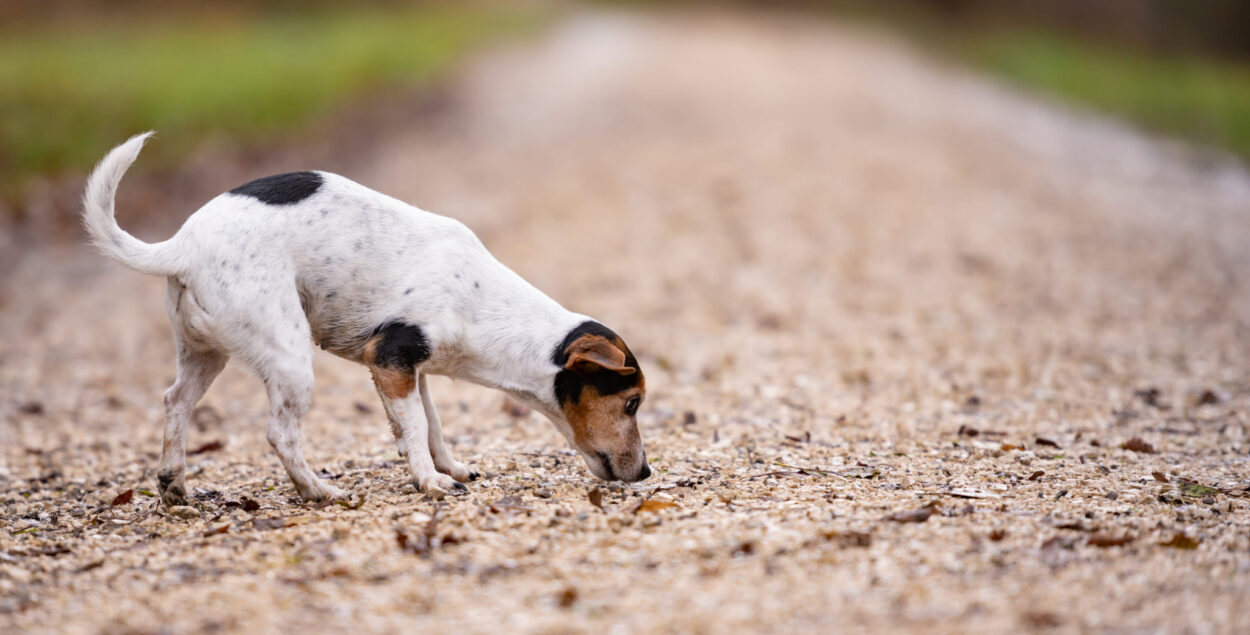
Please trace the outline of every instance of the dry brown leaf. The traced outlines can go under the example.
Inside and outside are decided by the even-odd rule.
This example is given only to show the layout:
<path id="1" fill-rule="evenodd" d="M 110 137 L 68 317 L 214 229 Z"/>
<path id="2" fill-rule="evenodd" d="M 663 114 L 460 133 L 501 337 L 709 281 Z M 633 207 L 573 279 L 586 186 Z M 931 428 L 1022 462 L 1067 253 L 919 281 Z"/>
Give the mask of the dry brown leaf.
<path id="1" fill-rule="evenodd" d="M 574 587 L 570 586 L 565 588 L 557 595 L 557 604 L 562 608 L 571 608 L 578 598 L 578 590 Z"/>
<path id="2" fill-rule="evenodd" d="M 1157 452 L 1152 445 L 1138 437 L 1133 437 L 1123 443 L 1121 447 L 1128 450 L 1139 453 L 1153 454 Z"/>
<path id="3" fill-rule="evenodd" d="M 927 521 L 937 510 L 937 506 L 933 502 L 918 509 L 894 512 L 886 516 L 885 519 L 896 522 L 907 523 L 918 523 Z"/>
<path id="4" fill-rule="evenodd" d="M 202 533 L 204 537 L 209 537 L 215 535 L 223 534 L 229 531 L 231 525 L 228 521 L 219 525 L 211 527 Z"/>
<path id="5" fill-rule="evenodd" d="M 132 501 L 134 493 L 134 489 L 127 489 L 127 490 L 119 494 L 111 501 L 110 506 L 114 507 L 127 504 Z"/>
<path id="6" fill-rule="evenodd" d="M 1029 481 L 1038 481 L 1046 472 L 1039 470 L 1033 472 L 1028 478 Z"/>
<path id="7" fill-rule="evenodd" d="M 224 442 L 217 440 L 213 440 L 187 452 L 188 455 L 197 455 L 222 450 L 225 446 Z"/>
<path id="8" fill-rule="evenodd" d="M 1157 481 L 1163 483 L 1169 483 L 1169 480 L 1166 475 L 1161 472 L 1157 471 L 1152 471 L 1152 477 Z"/>
<path id="9" fill-rule="evenodd" d="M 1059 444 L 1052 440 L 1046 438 L 1040 437 L 1035 437 L 1035 443 L 1036 445 L 1056 448 L 1060 448 Z"/>
<path id="10" fill-rule="evenodd" d="M 1107 533 L 1097 532 L 1090 536 L 1088 540 L 1088 544 L 1102 548 L 1120 546 L 1133 542 L 1136 538 L 1127 534 L 1116 536 Z"/>
<path id="11" fill-rule="evenodd" d="M 640 504 L 636 512 L 648 511 L 651 512 L 657 512 L 665 509 L 674 508 L 680 508 L 680 505 L 674 502 L 669 502 L 652 499 L 647 499 Z"/>
<path id="12" fill-rule="evenodd" d="M 603 491 L 597 488 L 591 488 L 588 493 L 588 498 L 590 503 L 601 511 L 605 511 L 602 503 L 603 495 Z"/>
<path id="13" fill-rule="evenodd" d="M 1003 540 L 1008 534 L 1007 530 L 1000 528 L 994 528 L 988 535 L 988 537 L 991 541 L 996 542 Z"/>
<path id="14" fill-rule="evenodd" d="M 1201 541 L 1190 537 L 1178 531 L 1168 542 L 1158 543 L 1162 546 L 1189 550 L 1197 548 Z"/>

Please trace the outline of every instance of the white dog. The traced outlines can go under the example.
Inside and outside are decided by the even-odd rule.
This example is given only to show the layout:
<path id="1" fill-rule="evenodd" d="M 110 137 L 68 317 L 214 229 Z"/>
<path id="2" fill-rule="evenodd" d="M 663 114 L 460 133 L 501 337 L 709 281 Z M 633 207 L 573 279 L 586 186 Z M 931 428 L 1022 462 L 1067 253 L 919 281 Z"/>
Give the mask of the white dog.
<path id="1" fill-rule="evenodd" d="M 424 211 L 331 173 L 298 172 L 259 179 L 216 197 L 193 214 L 170 240 L 149 245 L 122 230 L 114 219 L 114 198 L 119 182 L 152 132 L 134 137 L 108 153 L 90 176 L 84 198 L 83 222 L 95 245 L 107 256 L 137 271 L 168 278 L 167 306 L 178 352 L 176 383 L 165 393 L 166 426 L 158 479 L 162 500 L 168 505 L 185 504 L 185 434 L 190 413 L 231 355 L 240 358 L 262 377 L 271 403 L 267 437 L 301 497 L 312 502 L 348 496 L 317 477 L 305 462 L 300 446 L 300 421 L 311 404 L 313 342 L 336 355 L 369 366 L 402 455 L 406 454 L 417 488 L 434 497 L 468 491 L 462 483 L 478 477 L 449 454 L 426 380 L 428 374 L 443 374 L 499 389 L 546 415 L 602 480 L 642 480 L 650 474 L 634 416 L 645 395 L 644 377 L 629 347 L 609 329 L 585 316 L 568 311 L 492 257 L 475 235 L 459 221 Z"/>

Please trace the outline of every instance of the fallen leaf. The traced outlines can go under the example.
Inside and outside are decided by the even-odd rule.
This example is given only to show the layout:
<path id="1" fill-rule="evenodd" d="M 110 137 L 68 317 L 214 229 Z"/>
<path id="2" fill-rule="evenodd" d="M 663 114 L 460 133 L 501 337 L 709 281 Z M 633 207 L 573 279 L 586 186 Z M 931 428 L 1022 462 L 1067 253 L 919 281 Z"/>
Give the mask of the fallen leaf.
<path id="1" fill-rule="evenodd" d="M 1193 498 L 1202 498 L 1221 493 L 1220 490 L 1194 482 L 1180 479 L 1177 480 L 1178 489 L 1182 495 Z"/>
<path id="2" fill-rule="evenodd" d="M 927 521 L 937 509 L 936 504 L 930 503 L 923 507 L 912 510 L 900 511 L 889 514 L 884 518 L 887 520 L 904 523 L 918 523 Z"/>
<path id="3" fill-rule="evenodd" d="M 1029 611 L 1024 614 L 1024 618 L 1030 625 L 1041 628 L 1051 628 L 1059 626 L 1061 622 L 1060 618 L 1054 613 L 1045 611 Z"/>
<path id="4" fill-rule="evenodd" d="M 1197 539 L 1191 538 L 1183 533 L 1177 532 L 1168 542 L 1158 543 L 1162 546 L 1189 550 L 1197 548 L 1201 541 Z"/>
<path id="5" fill-rule="evenodd" d="M 1133 542 L 1135 537 L 1127 534 L 1116 536 L 1101 532 L 1097 532 L 1090 536 L 1088 540 L 1088 544 L 1102 548 L 1120 546 Z"/>
<path id="6" fill-rule="evenodd" d="M 1164 483 L 1170 482 L 1166 475 L 1161 472 L 1157 471 L 1153 471 L 1152 476 L 1156 481 Z"/>
<path id="7" fill-rule="evenodd" d="M 605 511 L 602 503 L 603 491 L 597 488 L 592 488 L 588 493 L 588 498 L 590 503 L 601 511 Z"/>
<path id="8" fill-rule="evenodd" d="M 1029 481 L 1038 481 L 1046 472 L 1039 470 L 1032 473 L 1028 478 Z"/>
<path id="9" fill-rule="evenodd" d="M 1199 396 L 1195 402 L 1197 406 L 1212 405 L 1220 404 L 1222 400 L 1218 394 L 1213 389 L 1205 389 Z"/>
<path id="10" fill-rule="evenodd" d="M 155 492 L 145 489 L 138 489 L 137 493 L 147 497 L 154 497 L 156 496 Z"/>
<path id="11" fill-rule="evenodd" d="M 1000 446 L 1002 451 L 1021 451 L 1025 450 L 1024 446 L 1020 445 L 1012 444 L 1008 443 L 1004 443 Z"/>
<path id="12" fill-rule="evenodd" d="M 221 450 L 225 447 L 223 442 L 219 440 L 213 440 L 187 452 L 188 455 L 197 455 Z"/>
<path id="13" fill-rule="evenodd" d="M 871 546 L 872 540 L 872 534 L 865 532 L 851 530 L 843 531 L 832 530 L 824 533 L 823 536 L 828 541 L 834 542 L 843 547 L 867 547 Z"/>
<path id="14" fill-rule="evenodd" d="M 991 541 L 996 542 L 1003 540 L 1009 533 L 1004 529 L 998 528 L 994 528 L 988 535 L 988 537 Z"/>
<path id="15" fill-rule="evenodd" d="M 204 537 L 208 537 L 225 533 L 229 530 L 231 525 L 228 521 L 217 526 L 211 527 L 202 533 Z"/>
<path id="16" fill-rule="evenodd" d="M 115 497 L 110 504 L 111 507 L 114 507 L 127 504 L 132 501 L 134 493 L 134 489 L 128 489 Z"/>
<path id="17" fill-rule="evenodd" d="M 1155 448 L 1149 443 L 1138 437 L 1132 437 L 1121 445 L 1122 448 L 1135 452 L 1140 453 L 1152 454 L 1156 453 Z"/>
<path id="18" fill-rule="evenodd" d="M 675 508 L 680 508 L 680 505 L 674 502 L 669 502 L 652 499 L 647 499 L 641 503 L 636 512 L 648 511 L 651 512 L 657 512 L 664 509 Z"/>
<path id="19" fill-rule="evenodd" d="M 1046 438 L 1040 437 L 1035 437 L 1035 443 L 1036 445 L 1056 448 L 1060 447 L 1058 443 L 1052 440 Z"/>
<path id="20" fill-rule="evenodd" d="M 1041 549 L 1048 550 L 1060 548 L 1067 549 L 1073 549 L 1077 539 L 1074 537 L 1060 535 L 1056 535 L 1042 542 Z"/>
<path id="21" fill-rule="evenodd" d="M 557 595 L 557 604 L 562 608 L 570 608 L 576 601 L 578 597 L 578 592 L 576 588 L 570 586 L 565 588 Z"/>
<path id="22" fill-rule="evenodd" d="M 354 503 L 342 500 L 336 501 L 342 507 L 349 510 L 359 510 L 364 504 L 366 499 L 365 494 L 361 493 L 358 501 Z"/>
<path id="23" fill-rule="evenodd" d="M 962 423 L 957 433 L 960 436 L 976 437 L 980 432 L 980 431 L 972 427 Z"/>

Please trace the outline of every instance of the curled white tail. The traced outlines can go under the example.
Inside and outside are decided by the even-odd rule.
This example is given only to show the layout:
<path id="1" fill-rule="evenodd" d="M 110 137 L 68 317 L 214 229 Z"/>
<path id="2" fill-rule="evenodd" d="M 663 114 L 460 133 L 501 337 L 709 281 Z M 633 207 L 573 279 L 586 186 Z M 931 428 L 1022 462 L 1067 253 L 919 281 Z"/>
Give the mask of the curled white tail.
<path id="1" fill-rule="evenodd" d="M 114 204 L 115 194 L 121 179 L 137 157 L 146 140 L 154 133 L 147 132 L 131 138 L 108 153 L 100 162 L 89 177 L 83 200 L 83 223 L 93 243 L 102 253 L 124 265 L 143 273 L 158 275 L 168 275 L 178 272 L 175 250 L 169 248 L 169 241 L 153 244 L 146 243 L 121 229 L 115 221 Z"/>

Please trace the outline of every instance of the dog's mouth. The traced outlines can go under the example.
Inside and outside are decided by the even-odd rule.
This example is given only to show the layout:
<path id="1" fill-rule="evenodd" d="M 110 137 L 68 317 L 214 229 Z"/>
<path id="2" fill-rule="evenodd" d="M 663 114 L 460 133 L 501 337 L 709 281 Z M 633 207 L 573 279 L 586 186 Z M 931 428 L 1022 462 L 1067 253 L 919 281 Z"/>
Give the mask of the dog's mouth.
<path id="1" fill-rule="evenodd" d="M 633 482 L 645 480 L 651 476 L 651 472 L 644 455 L 639 468 L 632 477 L 623 475 L 614 467 L 610 457 L 606 452 L 596 451 L 592 454 L 597 460 L 598 465 L 591 461 L 587 463 L 595 475 L 605 481 L 616 481 Z"/>
<path id="2" fill-rule="evenodd" d="M 595 454 L 599 460 L 601 468 L 607 475 L 600 477 L 608 481 L 618 480 L 616 477 L 610 461 L 610 457 L 604 452 L 600 451 Z"/>

